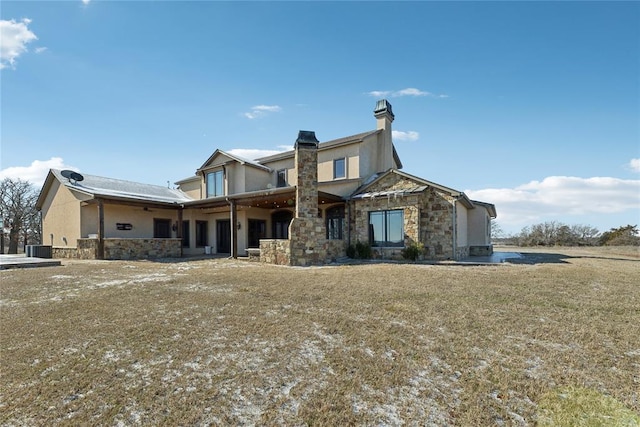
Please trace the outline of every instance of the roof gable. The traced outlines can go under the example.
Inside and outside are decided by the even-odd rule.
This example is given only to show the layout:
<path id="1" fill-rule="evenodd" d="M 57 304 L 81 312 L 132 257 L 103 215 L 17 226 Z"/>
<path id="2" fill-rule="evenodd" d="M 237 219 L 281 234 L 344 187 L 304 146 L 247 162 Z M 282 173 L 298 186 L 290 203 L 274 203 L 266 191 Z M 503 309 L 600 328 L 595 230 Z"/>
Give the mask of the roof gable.
<path id="1" fill-rule="evenodd" d="M 416 185 L 412 188 L 400 190 L 396 190 L 390 191 L 395 194 L 399 192 L 412 193 L 423 191 L 430 187 L 446 193 L 457 198 L 468 208 L 474 208 L 473 203 L 468 198 L 465 193 L 415 176 L 395 169 L 390 170 L 371 178 L 362 186 L 354 192 L 350 199 L 357 199 L 366 197 L 373 194 L 380 195 L 388 195 L 389 191 L 370 191 L 383 180 L 392 174 L 396 174 L 403 179 L 413 181 Z"/>
<path id="2" fill-rule="evenodd" d="M 203 164 L 196 172 L 196 174 L 204 169 L 208 167 L 218 158 L 223 156 L 229 159 L 222 164 L 232 161 L 235 162 L 267 171 L 267 172 L 271 172 L 271 168 L 261 164 L 259 162 L 251 160 L 238 156 L 234 155 L 219 149 L 216 149 L 214 152 Z"/>

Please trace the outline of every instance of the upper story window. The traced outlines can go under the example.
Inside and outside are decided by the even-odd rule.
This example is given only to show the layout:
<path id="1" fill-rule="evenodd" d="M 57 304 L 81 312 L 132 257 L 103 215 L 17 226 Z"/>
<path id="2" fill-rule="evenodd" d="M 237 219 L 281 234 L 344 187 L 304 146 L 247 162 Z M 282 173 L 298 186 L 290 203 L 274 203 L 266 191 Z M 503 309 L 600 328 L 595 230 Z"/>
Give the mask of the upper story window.
<path id="1" fill-rule="evenodd" d="M 345 158 L 341 158 L 339 159 L 334 159 L 334 179 L 342 178 L 346 178 L 346 163 Z"/>
<path id="2" fill-rule="evenodd" d="M 213 197 L 220 196 L 224 195 L 224 180 L 223 171 L 222 170 L 218 171 L 212 172 L 206 174 L 206 183 L 207 197 Z"/>
<path id="3" fill-rule="evenodd" d="M 287 184 L 287 179 L 286 181 L 287 175 L 287 170 L 285 169 L 281 169 L 277 171 L 277 187 L 285 187 Z"/>

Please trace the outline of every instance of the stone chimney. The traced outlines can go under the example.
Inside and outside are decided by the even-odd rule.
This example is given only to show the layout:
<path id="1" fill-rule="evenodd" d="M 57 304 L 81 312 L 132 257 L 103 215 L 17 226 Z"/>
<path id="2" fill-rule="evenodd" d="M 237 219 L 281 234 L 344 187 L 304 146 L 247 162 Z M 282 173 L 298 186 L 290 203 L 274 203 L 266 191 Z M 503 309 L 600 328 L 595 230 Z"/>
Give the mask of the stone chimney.
<path id="1" fill-rule="evenodd" d="M 392 136 L 392 127 L 391 125 L 395 117 L 393 113 L 391 104 L 385 99 L 377 101 L 376 106 L 374 111 L 374 115 L 377 121 L 377 129 L 383 131 L 379 134 L 378 159 L 378 172 L 384 172 L 394 167 Z"/>
<path id="2" fill-rule="evenodd" d="M 295 144 L 295 163 L 297 171 L 296 200 L 296 213 L 289 226 L 289 236 L 290 246 L 289 265 L 305 266 L 324 263 L 328 253 L 325 248 L 326 234 L 323 220 L 318 217 L 318 198 L 317 163 L 318 141 L 315 136 L 315 132 L 309 131 L 300 131 Z"/>
<path id="3" fill-rule="evenodd" d="M 295 143 L 295 165 L 297 173 L 296 198 L 296 218 L 316 218 L 318 210 L 317 158 L 318 144 L 314 131 L 299 131 L 298 137 Z"/>

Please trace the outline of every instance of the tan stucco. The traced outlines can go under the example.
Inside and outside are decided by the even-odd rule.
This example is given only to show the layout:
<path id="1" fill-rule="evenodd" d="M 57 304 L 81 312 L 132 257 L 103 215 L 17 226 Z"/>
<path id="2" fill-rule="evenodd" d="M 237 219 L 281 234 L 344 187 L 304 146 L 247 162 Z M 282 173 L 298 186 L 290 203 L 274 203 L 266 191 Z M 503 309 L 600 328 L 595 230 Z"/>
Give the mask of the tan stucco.
<path id="1" fill-rule="evenodd" d="M 55 247 L 76 247 L 77 241 L 81 236 L 80 205 L 79 199 L 68 189 L 64 186 L 60 185 L 59 181 L 53 180 L 48 193 L 42 206 L 43 230 L 43 244 L 51 245 Z"/>

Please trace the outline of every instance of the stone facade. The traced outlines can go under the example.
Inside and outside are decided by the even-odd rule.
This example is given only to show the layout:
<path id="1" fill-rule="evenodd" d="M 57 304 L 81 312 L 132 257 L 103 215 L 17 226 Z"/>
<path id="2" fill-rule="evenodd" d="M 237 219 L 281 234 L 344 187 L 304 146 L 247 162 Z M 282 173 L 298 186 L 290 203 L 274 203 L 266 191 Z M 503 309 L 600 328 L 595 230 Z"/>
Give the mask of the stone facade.
<path id="1" fill-rule="evenodd" d="M 182 239 L 143 239 L 145 238 L 135 239 L 108 238 L 104 240 L 104 259 L 115 260 L 140 259 L 169 258 L 177 258 L 182 256 Z M 98 259 L 98 239 L 77 239 L 77 248 L 59 247 L 52 248 L 52 252 L 53 258 Z"/>
<path id="2" fill-rule="evenodd" d="M 369 213 L 373 211 L 392 210 L 403 210 L 404 247 L 415 243 L 424 245 L 426 258 L 435 260 L 450 259 L 456 256 L 466 256 L 457 251 L 455 256 L 453 249 L 453 204 L 455 199 L 451 196 L 439 191 L 435 188 L 427 186 L 424 190 L 417 192 L 418 183 L 395 174 L 389 174 L 366 189 L 368 193 L 384 192 L 388 194 L 376 197 L 366 197 L 351 201 L 352 205 L 351 228 L 354 232 L 352 239 L 352 243 L 358 242 L 369 243 Z M 385 259 L 400 259 L 402 248 L 396 247 L 372 247 L 373 257 Z"/>
<path id="3" fill-rule="evenodd" d="M 151 238 L 147 239 L 143 238 L 137 239 L 125 239 L 109 238 L 104 240 L 105 255 L 105 259 L 121 260 L 132 259 L 178 258 L 182 256 L 182 240 L 177 238 L 169 238 L 157 239 Z"/>
<path id="4" fill-rule="evenodd" d="M 52 258 L 75 259 L 97 259 L 98 243 L 98 239 L 83 238 L 81 239 L 77 239 L 77 248 L 69 247 L 52 247 Z"/>

